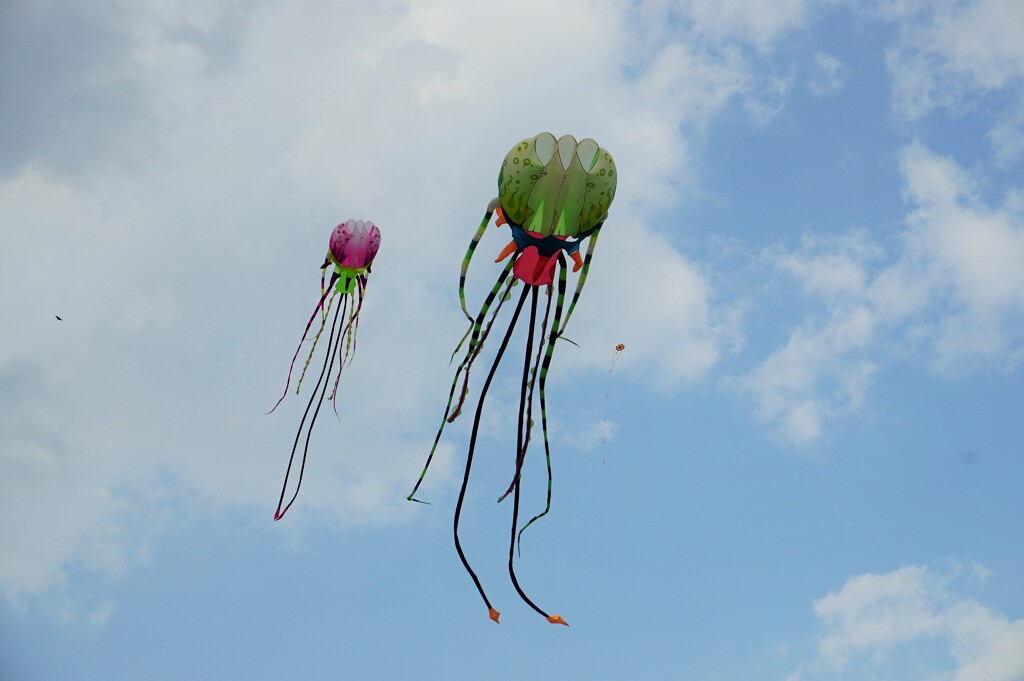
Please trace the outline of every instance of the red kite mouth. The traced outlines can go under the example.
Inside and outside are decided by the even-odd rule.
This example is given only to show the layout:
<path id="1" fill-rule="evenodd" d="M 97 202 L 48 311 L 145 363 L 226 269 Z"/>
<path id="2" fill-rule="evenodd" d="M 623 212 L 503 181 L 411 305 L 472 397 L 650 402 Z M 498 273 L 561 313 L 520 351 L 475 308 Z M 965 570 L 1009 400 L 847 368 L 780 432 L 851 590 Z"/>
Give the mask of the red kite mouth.
<path id="1" fill-rule="evenodd" d="M 555 265 L 558 259 L 557 254 L 550 256 L 541 256 L 536 246 L 528 246 L 522 250 L 514 265 L 513 272 L 515 276 L 527 284 L 533 286 L 547 285 L 552 283 Z"/>

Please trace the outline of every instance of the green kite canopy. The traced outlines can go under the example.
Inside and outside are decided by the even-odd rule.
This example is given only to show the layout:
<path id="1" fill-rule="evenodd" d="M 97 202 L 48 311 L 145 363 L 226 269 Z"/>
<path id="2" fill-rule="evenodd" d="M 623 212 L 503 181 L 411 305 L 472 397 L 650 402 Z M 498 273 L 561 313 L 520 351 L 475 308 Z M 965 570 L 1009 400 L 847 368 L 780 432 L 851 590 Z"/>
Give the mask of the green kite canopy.
<path id="1" fill-rule="evenodd" d="M 498 178 L 499 196 L 504 215 L 510 221 L 542 236 L 580 237 L 605 219 L 615 193 L 617 178 L 614 161 L 610 153 L 590 137 L 579 142 L 570 134 L 557 139 L 550 133 L 545 132 L 519 142 L 506 155 Z"/>

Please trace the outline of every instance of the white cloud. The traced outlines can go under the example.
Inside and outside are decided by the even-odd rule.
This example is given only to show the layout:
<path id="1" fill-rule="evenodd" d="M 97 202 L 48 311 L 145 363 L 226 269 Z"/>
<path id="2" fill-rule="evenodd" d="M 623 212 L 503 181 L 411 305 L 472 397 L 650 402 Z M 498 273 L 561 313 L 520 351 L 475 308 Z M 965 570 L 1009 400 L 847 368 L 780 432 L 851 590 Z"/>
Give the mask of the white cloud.
<path id="1" fill-rule="evenodd" d="M 1010 192 L 1000 206 L 987 206 L 976 193 L 977 179 L 949 158 L 942 157 L 915 143 L 903 149 L 900 164 L 909 211 L 896 241 L 898 247 L 889 256 L 861 230 L 838 236 L 804 235 L 800 248 L 792 252 L 769 251 L 766 256 L 774 267 L 795 277 L 814 305 L 785 344 L 738 381 L 769 421 L 778 421 L 783 434 L 797 445 L 819 437 L 829 421 L 859 411 L 879 365 L 904 357 L 924 357 L 935 373 L 949 376 L 979 369 L 1015 370 L 1024 355 L 1024 222 L 1019 206 L 1019 191 Z"/>
<path id="2" fill-rule="evenodd" d="M 957 114 L 975 107 L 979 97 L 999 90 L 1017 94 L 1011 99 L 1019 99 L 1024 83 L 1024 42 L 1019 39 L 1019 27 L 1024 24 L 1024 6 L 1014 0 L 975 0 L 971 2 L 910 3 L 902 2 L 880 2 L 881 16 L 896 20 L 900 28 L 900 41 L 887 54 L 887 64 L 892 80 L 893 107 L 898 114 L 908 120 L 919 119 L 937 109 L 947 109 Z M 1004 111 L 990 133 L 990 139 L 1001 162 L 1006 163 L 1019 156 L 1021 148 L 1016 131 L 1021 116 Z"/>
<path id="3" fill-rule="evenodd" d="M 413 513 L 404 500 L 429 448 L 447 387 L 445 359 L 463 328 L 454 304 L 458 264 L 494 187 L 499 160 L 513 142 L 543 129 L 593 136 L 614 153 L 622 179 L 587 288 L 568 335 L 590 339 L 580 353 L 562 349 L 557 377 L 607 364 L 607 350 L 629 333 L 642 336 L 629 367 L 664 387 L 703 376 L 735 335 L 735 315 L 715 316 L 708 278 L 650 224 L 696 183 L 690 149 L 719 111 L 757 89 L 750 62 L 735 48 L 686 43 L 675 36 L 649 41 L 621 2 L 518 3 L 515 11 L 465 0 L 428 3 L 312 4 L 123 3 L 114 15 L 102 2 L 78 19 L 103 38 L 94 59 L 76 61 L 75 87 L 97 96 L 77 99 L 64 87 L 53 88 L 54 106 L 77 145 L 53 154 L 48 144 L 53 127 L 15 118 L 20 155 L 0 176 L 0 305 L 11 324 L 0 340 L 0 399 L 11 418 L 0 423 L 0 539 L 18 550 L 0 553 L 0 591 L 19 604 L 58 593 L 74 567 L 115 576 L 142 560 L 162 524 L 186 521 L 207 509 L 236 508 L 270 519 L 288 450 L 306 396 L 291 396 L 273 416 L 262 415 L 278 395 L 290 355 L 319 289 L 318 267 L 330 228 L 345 217 L 372 218 L 384 231 L 360 331 L 360 350 L 342 382 L 343 424 L 320 414 L 300 503 L 309 512 L 343 524 L 398 521 Z M 804 19 L 803 2 L 778 16 L 760 6 L 742 32 L 760 44 Z M 490 232 L 469 274 L 471 306 L 496 276 L 489 257 L 503 242 Z M 437 490 L 450 484 L 454 446 L 444 445 L 429 482 Z M 630 262 L 644 264 L 651 291 L 621 285 Z M 509 51 L 526 34 L 543 49 Z M 80 605 L 100 623 L 111 610 Z M 698 24 L 724 27 L 703 8 Z"/>
<path id="4" fill-rule="evenodd" d="M 830 96 L 839 93 L 842 89 L 844 84 L 845 68 L 841 61 L 834 56 L 823 52 L 817 52 L 814 57 L 814 69 L 810 75 L 808 85 L 813 93 L 819 96 Z"/>
<path id="5" fill-rule="evenodd" d="M 963 593 L 972 581 L 985 578 L 987 571 L 981 566 L 954 562 L 944 567 L 907 566 L 884 574 L 864 574 L 849 578 L 841 589 L 814 602 L 814 610 L 823 628 L 818 644 L 816 658 L 806 661 L 792 678 L 801 680 L 849 678 L 949 679 L 955 681 L 976 681 L 993 678 L 1008 681 L 1024 678 L 1024 620 L 1013 620 Z"/>
<path id="6" fill-rule="evenodd" d="M 616 428 L 616 423 L 605 418 L 582 426 L 573 436 L 574 444 L 580 448 L 586 450 L 591 450 L 600 445 L 604 444 L 609 440 L 613 439 Z"/>
<path id="7" fill-rule="evenodd" d="M 831 4 L 830 0 L 727 0 L 723 1 L 709 0 L 676 0 L 680 13 L 689 20 L 700 35 L 725 42 L 738 40 L 753 43 L 759 50 L 768 50 L 783 36 L 796 29 L 805 26 L 815 6 Z"/>
<path id="8" fill-rule="evenodd" d="M 995 154 L 997 163 L 1004 167 L 1009 166 L 1024 153 L 1024 93 L 1015 107 L 1003 113 L 989 132 L 988 138 Z"/>
<path id="9" fill-rule="evenodd" d="M 943 301 L 947 309 L 938 322 L 938 335 L 934 345 L 933 364 L 941 372 L 956 371 L 983 362 L 993 361 L 1007 370 L 1015 366 L 1014 354 L 1024 340 L 1021 323 L 1024 312 L 1024 273 L 1019 265 L 1024 255 L 1024 220 L 1010 208 L 1009 202 L 994 208 L 985 205 L 975 193 L 972 179 L 949 158 L 939 157 L 916 143 L 903 151 L 901 169 L 906 180 L 908 199 L 918 205 L 907 217 L 906 250 L 901 263 L 904 272 L 916 271 L 916 277 L 931 288 L 932 296 Z"/>

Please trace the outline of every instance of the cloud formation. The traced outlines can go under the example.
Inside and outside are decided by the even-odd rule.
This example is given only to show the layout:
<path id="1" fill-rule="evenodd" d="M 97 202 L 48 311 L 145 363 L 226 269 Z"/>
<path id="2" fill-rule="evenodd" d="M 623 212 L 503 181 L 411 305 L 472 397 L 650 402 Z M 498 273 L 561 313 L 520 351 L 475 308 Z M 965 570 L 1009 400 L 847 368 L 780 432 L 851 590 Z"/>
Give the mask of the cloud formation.
<path id="1" fill-rule="evenodd" d="M 764 255 L 775 269 L 796 279 L 810 303 L 809 312 L 784 345 L 739 380 L 769 421 L 778 421 L 782 433 L 795 444 L 804 444 L 821 436 L 827 423 L 860 410 L 874 374 L 885 364 L 923 356 L 929 369 L 946 378 L 978 370 L 1013 371 L 1024 357 L 1024 274 L 1018 265 L 1024 255 L 1024 216 L 1020 204 L 1020 189 L 1012 189 L 996 206 L 986 203 L 977 190 L 978 180 L 949 157 L 937 155 L 919 143 L 906 146 L 899 157 L 908 209 L 899 232 L 880 243 L 861 230 L 837 236 L 807 233 L 796 251 L 772 250 Z"/>
<path id="2" fill-rule="evenodd" d="M 1024 6 L 1013 0 L 978 0 L 966 3 L 949 1 L 922 3 L 895 0 L 878 3 L 881 16 L 896 22 L 900 31 L 900 41 L 887 52 L 887 64 L 892 80 L 893 107 L 898 115 L 910 122 L 943 109 L 956 115 L 978 109 L 980 99 L 985 99 L 996 113 L 995 119 L 986 122 L 990 129 L 989 138 L 998 160 L 1005 165 L 1017 160 L 1024 149 L 1024 109 L 1019 105 L 1024 92 L 1024 45 L 1019 39 L 1018 27 L 1024 23 Z M 997 99 L 988 96 L 996 93 L 1010 96 Z"/>
<path id="3" fill-rule="evenodd" d="M 1024 620 L 1014 620 L 968 595 L 974 586 L 988 578 L 988 570 L 977 564 L 952 562 L 942 566 L 911 565 L 883 574 L 866 574 L 850 577 L 840 590 L 815 601 L 814 611 L 822 627 L 815 658 L 804 663 L 799 671 L 788 677 L 789 681 L 856 678 L 947 679 L 954 681 L 1010 680 L 1024 678 Z"/>
<path id="4" fill-rule="evenodd" d="M 409 517 L 404 496 L 429 447 L 448 373 L 444 359 L 463 329 L 453 302 L 458 262 L 494 188 L 498 162 L 512 142 L 544 129 L 593 136 L 613 152 L 623 178 L 609 228 L 572 330 L 598 339 L 586 352 L 566 353 L 562 374 L 603 363 L 623 324 L 651 340 L 635 365 L 667 385 L 701 378 L 716 361 L 719 331 L 705 274 L 652 227 L 652 217 L 670 208 L 695 181 L 692 147 L 717 113 L 755 87 L 750 61 L 735 50 L 693 45 L 675 35 L 647 41 L 641 22 L 617 2 L 520 3 L 515 11 L 463 0 L 378 4 L 96 3 L 70 10 L 49 4 L 4 4 L 1 86 L 25 106 L 4 109 L 0 185 L 0 307 L 17 322 L 0 340 L 0 403 L 19 419 L 0 422 L 0 504 L 0 541 L 19 549 L 0 556 L 0 591 L 18 603 L 60 589 L 72 566 L 114 576 L 145 557 L 140 518 L 156 533 L 160 519 L 186 523 L 195 509 L 231 507 L 269 515 L 293 425 L 295 398 L 265 418 L 319 287 L 318 270 L 331 226 L 348 217 L 374 219 L 384 231 L 360 331 L 361 351 L 342 383 L 360 396 L 345 405 L 346 434 L 324 422 L 313 476 L 304 485 L 302 504 L 338 524 L 394 521 Z M 664 301 L 617 286 L 615 242 L 647 244 L 651 252 L 631 254 L 686 325 L 664 314 Z M 489 288 L 487 258 L 482 254 L 470 273 L 471 292 Z M 449 449 L 442 449 L 432 484 L 448 484 Z M 524 33 L 546 49 L 508 51 Z M 380 379 L 393 374 L 395 357 L 403 360 L 401 387 Z M 712 352 L 677 352 L 698 343 Z M 53 313 L 66 321 L 52 329 Z"/>

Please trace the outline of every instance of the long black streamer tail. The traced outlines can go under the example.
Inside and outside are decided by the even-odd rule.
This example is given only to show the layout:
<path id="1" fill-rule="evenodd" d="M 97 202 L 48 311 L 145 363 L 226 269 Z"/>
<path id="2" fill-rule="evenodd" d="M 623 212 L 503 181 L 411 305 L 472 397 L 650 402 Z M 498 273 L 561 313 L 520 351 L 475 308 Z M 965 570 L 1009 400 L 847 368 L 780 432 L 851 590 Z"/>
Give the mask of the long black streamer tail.
<path id="1" fill-rule="evenodd" d="M 537 353 L 532 370 L 530 372 L 529 385 L 527 397 L 526 427 L 523 446 L 517 457 L 515 471 L 512 481 L 505 492 L 496 500 L 500 503 L 513 491 L 514 483 L 518 479 L 531 439 L 533 424 L 533 414 L 532 410 L 534 390 L 539 374 L 546 343 L 548 322 L 552 300 L 551 285 L 547 285 L 547 303 L 541 329 L 541 341 L 537 347 Z"/>
<path id="2" fill-rule="evenodd" d="M 407 500 L 425 504 L 429 503 L 414 497 L 424 480 L 443 433 L 445 425 L 453 420 L 454 416 L 458 414 L 468 389 L 468 373 L 475 359 L 479 354 L 489 334 L 495 319 L 509 293 L 514 278 L 502 292 L 501 288 L 511 271 L 513 262 L 509 262 L 503 270 L 480 310 L 471 328 L 473 335 L 466 353 L 455 374 L 443 416 L 423 469 L 414 487 L 408 496 Z M 466 377 L 456 410 L 452 409 L 460 377 L 465 371 Z M 484 324 L 488 311 L 496 296 L 499 300 L 489 320 Z"/>
<path id="3" fill-rule="evenodd" d="M 324 365 L 317 383 L 312 392 L 298 429 L 289 460 L 274 520 L 282 519 L 297 497 L 302 482 L 311 433 L 324 398 L 329 382 L 324 380 L 333 367 L 337 345 L 341 340 L 342 333 L 335 338 L 335 334 L 339 329 L 338 317 L 344 306 L 339 304 L 336 309 L 328 344 L 328 350 Z M 297 484 L 293 495 L 287 504 L 282 508 L 290 475 L 302 430 L 318 390 L 320 391 L 320 397 L 308 428 Z"/>
<path id="4" fill-rule="evenodd" d="M 481 391 L 473 423 L 463 480 L 456 505 L 453 525 L 455 546 L 458 554 L 466 570 L 472 579 L 489 610 L 491 618 L 497 621 L 498 614 L 489 601 L 479 579 L 470 565 L 462 548 L 459 536 L 459 526 L 463 506 L 470 476 L 481 417 L 487 393 L 501 359 L 507 347 L 519 316 L 525 303 L 527 292 L 533 287 L 524 287 L 524 289 Z"/>
<path id="5" fill-rule="evenodd" d="M 550 332 L 543 362 L 540 369 L 539 388 L 543 438 L 544 442 L 548 480 L 545 510 L 534 516 L 519 532 L 519 539 L 520 545 L 523 532 L 532 524 L 549 513 L 551 506 L 553 477 L 546 411 L 546 381 L 555 345 L 558 340 L 566 340 L 558 337 L 566 289 L 566 269 L 564 261 L 560 259 L 560 267 L 558 283 L 557 300 L 555 306 L 555 313 Z M 549 288 L 549 307 L 551 302 L 551 292 Z"/>
<path id="6" fill-rule="evenodd" d="M 288 389 L 290 385 L 290 381 L 296 359 L 301 349 L 302 343 L 306 341 L 306 337 L 318 312 L 322 309 L 325 301 L 333 289 L 333 285 L 337 278 L 337 274 L 333 274 L 330 281 L 330 285 L 323 292 L 305 328 L 290 365 L 285 388 L 282 395 L 274 406 L 267 414 L 271 413 L 276 409 L 287 394 Z"/>
<path id="7" fill-rule="evenodd" d="M 531 300 L 531 316 L 523 370 L 523 377 L 519 409 L 519 418 L 517 438 L 517 458 L 522 450 L 524 442 L 527 389 L 531 360 L 533 340 L 537 309 L 537 287 L 529 287 L 532 293 Z M 509 549 L 509 573 L 513 584 L 517 592 L 524 602 L 545 618 L 550 617 L 527 596 L 521 587 L 515 573 L 514 564 L 521 482 L 518 473 L 514 483 L 514 500 Z"/>

